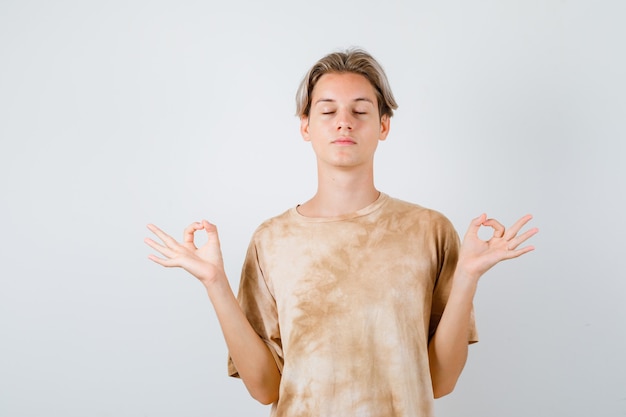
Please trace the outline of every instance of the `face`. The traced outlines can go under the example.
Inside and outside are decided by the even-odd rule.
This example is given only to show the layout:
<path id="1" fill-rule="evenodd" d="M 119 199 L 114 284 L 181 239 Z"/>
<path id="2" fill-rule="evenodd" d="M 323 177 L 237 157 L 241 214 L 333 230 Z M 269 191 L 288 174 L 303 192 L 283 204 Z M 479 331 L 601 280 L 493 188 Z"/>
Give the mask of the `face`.
<path id="1" fill-rule="evenodd" d="M 363 75 L 352 73 L 329 73 L 320 77 L 312 92 L 312 99 L 309 117 L 301 117 L 301 132 L 304 140 L 311 142 L 317 157 L 319 167 L 328 166 L 345 168 L 356 167 L 372 167 L 374 155 L 379 141 L 385 140 L 389 130 L 389 116 L 379 116 L 378 104 L 374 88 Z"/>

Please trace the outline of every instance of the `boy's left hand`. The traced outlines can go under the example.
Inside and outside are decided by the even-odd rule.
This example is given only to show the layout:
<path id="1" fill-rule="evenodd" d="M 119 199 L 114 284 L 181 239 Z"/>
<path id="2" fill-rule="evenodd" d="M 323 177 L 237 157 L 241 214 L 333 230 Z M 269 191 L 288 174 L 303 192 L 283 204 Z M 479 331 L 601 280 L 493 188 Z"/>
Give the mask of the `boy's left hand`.
<path id="1" fill-rule="evenodd" d="M 461 245 L 457 267 L 470 276 L 477 279 L 495 265 L 501 261 L 518 257 L 533 250 L 535 246 L 526 246 L 519 248 L 519 246 L 538 232 L 538 228 L 532 228 L 518 235 L 523 226 L 527 224 L 532 218 L 531 214 L 523 216 L 508 229 L 494 219 L 488 219 L 485 213 L 477 218 L 473 219 L 464 237 Z M 493 236 L 488 240 L 479 239 L 478 232 L 482 226 L 493 228 Z"/>

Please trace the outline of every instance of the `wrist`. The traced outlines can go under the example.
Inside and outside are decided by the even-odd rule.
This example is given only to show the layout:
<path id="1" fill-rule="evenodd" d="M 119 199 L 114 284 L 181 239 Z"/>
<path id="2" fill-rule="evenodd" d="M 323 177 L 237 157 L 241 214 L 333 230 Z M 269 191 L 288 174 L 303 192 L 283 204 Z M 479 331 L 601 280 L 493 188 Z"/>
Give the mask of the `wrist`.
<path id="1" fill-rule="evenodd" d="M 478 281 L 485 271 L 481 271 L 482 265 L 476 260 L 472 260 L 472 258 L 467 258 L 461 255 L 458 259 L 455 272 L 469 280 Z"/>
<path id="2" fill-rule="evenodd" d="M 454 274 L 453 281 L 453 285 L 475 290 L 478 284 L 479 279 L 481 275 L 468 268 L 461 264 L 458 264 Z"/>
<path id="3" fill-rule="evenodd" d="M 230 288 L 229 283 L 226 275 L 223 271 L 215 274 L 211 276 L 201 280 L 202 283 L 209 294 L 223 290 L 225 288 Z"/>

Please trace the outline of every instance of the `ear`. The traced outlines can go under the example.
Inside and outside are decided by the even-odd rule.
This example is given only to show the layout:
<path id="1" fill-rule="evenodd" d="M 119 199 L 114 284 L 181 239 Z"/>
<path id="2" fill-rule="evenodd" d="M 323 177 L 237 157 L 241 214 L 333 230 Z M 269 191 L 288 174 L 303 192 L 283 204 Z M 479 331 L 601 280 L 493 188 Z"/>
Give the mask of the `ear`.
<path id="1" fill-rule="evenodd" d="M 300 132 L 302 136 L 305 141 L 310 141 L 309 128 L 309 120 L 308 116 L 301 116 L 300 119 Z"/>
<path id="2" fill-rule="evenodd" d="M 381 117 L 380 126 L 380 134 L 379 139 L 380 141 L 384 141 L 386 139 L 389 132 L 390 126 L 390 118 L 388 115 L 384 115 Z"/>

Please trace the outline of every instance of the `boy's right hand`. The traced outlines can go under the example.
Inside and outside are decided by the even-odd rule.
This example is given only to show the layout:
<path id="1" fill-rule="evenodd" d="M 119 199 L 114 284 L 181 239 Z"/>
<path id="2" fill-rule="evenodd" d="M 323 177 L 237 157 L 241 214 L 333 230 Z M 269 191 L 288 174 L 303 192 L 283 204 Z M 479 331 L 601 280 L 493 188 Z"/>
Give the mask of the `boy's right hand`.
<path id="1" fill-rule="evenodd" d="M 165 267 L 181 267 L 193 275 L 203 283 L 205 287 L 221 279 L 226 279 L 218 234 L 216 226 L 203 219 L 202 222 L 195 222 L 188 226 L 184 231 L 182 244 L 173 238 L 153 224 L 147 226 L 164 244 L 159 243 L 150 238 L 145 238 L 144 242 L 164 257 L 149 254 L 149 259 Z M 195 232 L 203 229 L 206 231 L 208 240 L 204 245 L 199 248 L 194 244 L 194 236 Z"/>

